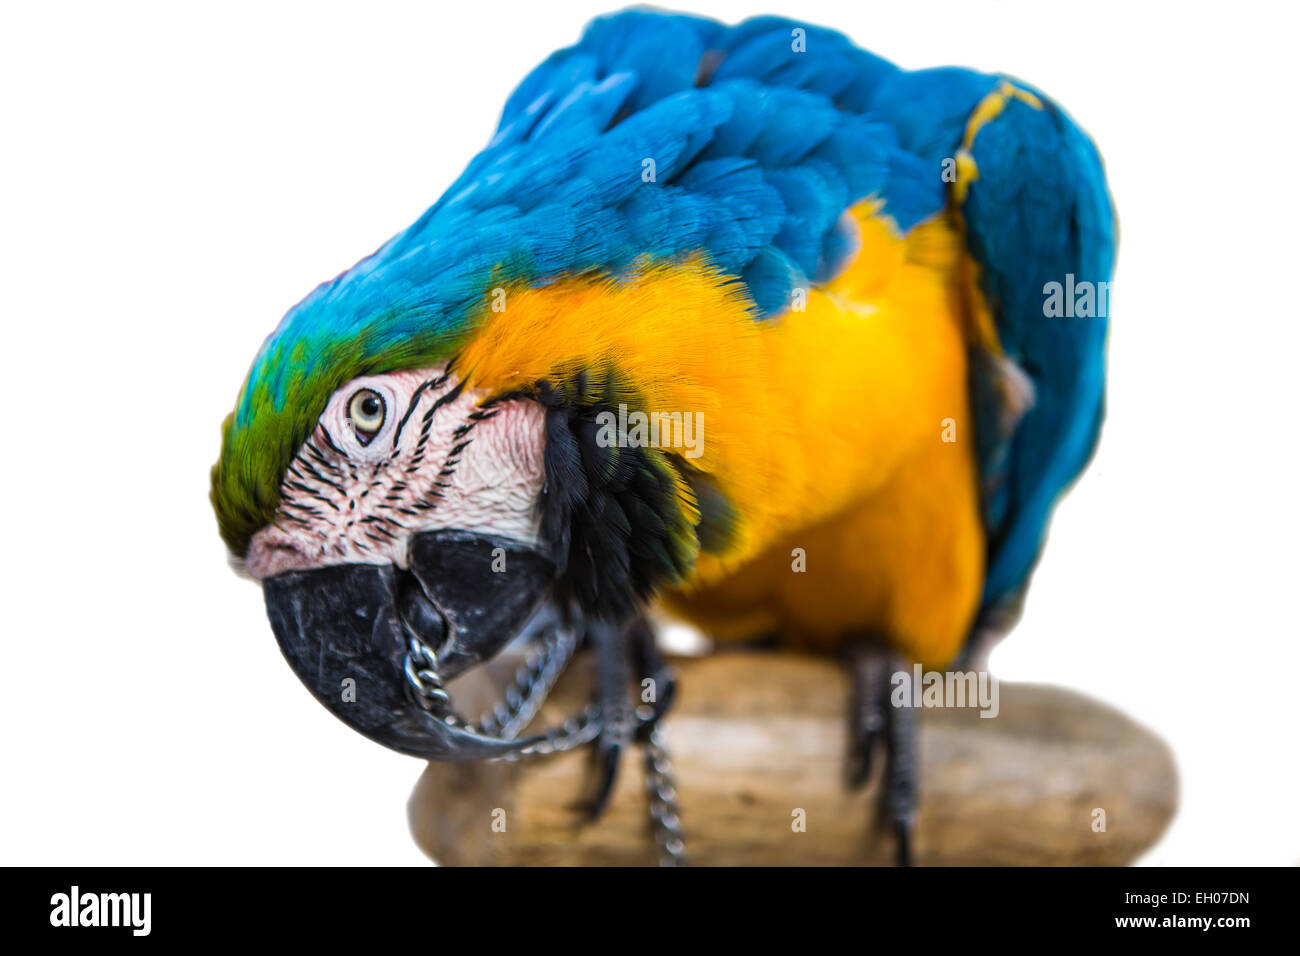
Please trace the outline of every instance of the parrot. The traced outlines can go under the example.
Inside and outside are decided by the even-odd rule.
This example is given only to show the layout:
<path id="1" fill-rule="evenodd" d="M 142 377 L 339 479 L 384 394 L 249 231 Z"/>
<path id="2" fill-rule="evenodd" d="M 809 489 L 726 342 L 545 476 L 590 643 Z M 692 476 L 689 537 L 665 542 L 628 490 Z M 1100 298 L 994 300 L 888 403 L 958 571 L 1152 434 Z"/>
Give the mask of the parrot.
<path id="1" fill-rule="evenodd" d="M 590 812 L 600 815 L 625 746 L 653 734 L 672 697 L 673 675 L 656 648 L 651 614 L 686 620 L 717 641 L 762 641 L 843 661 L 851 677 L 850 780 L 861 785 L 882 763 L 884 811 L 902 864 L 910 863 L 918 793 L 914 718 L 888 701 L 894 667 L 950 668 L 1016 623 L 1056 505 L 1093 456 L 1104 415 L 1108 300 L 1117 242 L 1116 218 L 1098 147 L 1048 95 L 1013 77 L 956 67 L 904 70 L 829 28 L 769 15 L 730 25 L 699 16 L 634 8 L 594 19 L 576 44 L 549 55 L 510 94 L 490 142 L 416 222 L 291 308 L 259 348 L 224 426 L 209 497 L 235 569 L 260 583 L 271 628 L 288 663 L 315 698 L 352 728 L 397 752 L 433 760 L 510 759 L 589 743 L 597 771 Z M 461 716 L 445 684 L 538 630 L 547 615 L 566 624 L 565 642 L 546 631 L 548 662 L 565 661 L 576 640 L 595 655 L 592 706 L 561 728 L 525 736 Z M 650 708 L 629 703 L 645 675 L 664 688 Z"/>

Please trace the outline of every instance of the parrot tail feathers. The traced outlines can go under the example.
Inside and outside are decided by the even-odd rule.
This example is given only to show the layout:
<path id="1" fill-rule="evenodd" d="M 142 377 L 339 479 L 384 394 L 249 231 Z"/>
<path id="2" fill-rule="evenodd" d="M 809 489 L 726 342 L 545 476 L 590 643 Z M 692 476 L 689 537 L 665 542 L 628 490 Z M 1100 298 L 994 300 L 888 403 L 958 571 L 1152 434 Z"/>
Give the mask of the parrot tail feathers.
<path id="1" fill-rule="evenodd" d="M 991 316 L 992 336 L 977 335 L 971 378 L 989 555 L 983 606 L 1016 608 L 1038 558 L 1055 504 L 1088 463 L 1096 445 L 1104 410 L 1105 349 L 1109 320 L 1109 288 L 1115 256 L 1116 224 L 1100 156 L 1088 136 L 1051 100 L 1022 84 L 998 78 L 969 115 L 955 154 L 958 176 L 950 186 L 950 202 L 962 221 L 982 303 L 976 307 Z"/>

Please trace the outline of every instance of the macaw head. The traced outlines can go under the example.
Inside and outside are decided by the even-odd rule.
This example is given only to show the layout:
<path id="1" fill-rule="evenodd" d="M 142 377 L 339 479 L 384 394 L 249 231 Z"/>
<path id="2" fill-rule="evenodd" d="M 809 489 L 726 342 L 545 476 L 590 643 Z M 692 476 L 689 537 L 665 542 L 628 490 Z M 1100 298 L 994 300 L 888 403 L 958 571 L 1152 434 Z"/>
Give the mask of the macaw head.
<path id="1" fill-rule="evenodd" d="M 219 464 L 214 472 L 214 494 L 228 539 L 241 553 L 244 570 L 261 582 L 272 627 L 289 662 L 321 702 L 362 732 L 404 752 L 450 758 L 484 756 L 517 746 L 487 739 L 455 719 L 434 719 L 412 703 L 405 683 L 413 638 L 430 657 L 420 662 L 427 690 L 439 694 L 442 682 L 495 655 L 551 593 L 565 561 L 563 536 L 542 522 L 545 416 L 540 403 L 520 398 L 487 404 L 442 364 L 421 369 L 353 376 L 328 395 L 308 434 L 283 464 L 273 515 L 256 529 L 236 518 L 227 495 L 240 489 Z M 241 447 L 233 420 L 227 430 L 228 447 Z"/>

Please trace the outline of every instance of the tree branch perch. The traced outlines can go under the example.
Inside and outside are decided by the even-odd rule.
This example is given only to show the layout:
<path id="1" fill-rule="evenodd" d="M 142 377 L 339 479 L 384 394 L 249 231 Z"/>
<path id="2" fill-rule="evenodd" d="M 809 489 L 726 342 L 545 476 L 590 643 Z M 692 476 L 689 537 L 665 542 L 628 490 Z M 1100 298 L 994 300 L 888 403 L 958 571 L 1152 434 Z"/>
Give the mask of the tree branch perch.
<path id="1" fill-rule="evenodd" d="M 1064 688 L 1001 683 L 999 716 L 984 720 L 974 708 L 920 710 L 920 807 L 915 850 L 920 865 L 1118 865 L 1131 863 L 1156 841 L 1176 811 L 1177 775 L 1172 753 L 1160 739 L 1116 710 Z M 786 653 L 733 652 L 674 661 L 680 677 L 679 699 L 665 723 L 693 865 L 846 865 L 890 863 L 891 836 L 876 824 L 880 773 L 860 792 L 845 787 L 847 676 L 834 661 Z M 608 812 L 600 821 L 587 824 L 575 802 L 585 793 L 586 750 L 516 763 L 428 764 L 408 805 L 413 833 L 422 849 L 443 865 L 653 865 L 657 859 L 649 828 L 639 755 L 627 753 Z M 584 654 L 568 670 L 532 727 L 553 726 L 589 700 L 590 661 Z M 487 704 L 493 689 L 481 675 L 473 687 L 468 677 L 454 692 Z M 500 687 L 514 662 L 501 660 L 492 671 Z M 804 811 L 806 831 L 793 830 L 796 809 Z M 1096 810 L 1105 811 L 1105 831 L 1096 830 Z"/>

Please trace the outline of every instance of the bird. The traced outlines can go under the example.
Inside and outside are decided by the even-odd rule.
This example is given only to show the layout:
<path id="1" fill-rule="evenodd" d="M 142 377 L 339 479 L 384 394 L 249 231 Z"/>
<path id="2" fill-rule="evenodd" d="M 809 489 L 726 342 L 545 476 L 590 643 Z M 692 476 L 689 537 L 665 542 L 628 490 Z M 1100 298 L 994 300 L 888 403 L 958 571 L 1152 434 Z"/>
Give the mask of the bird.
<path id="1" fill-rule="evenodd" d="M 902 667 L 950 668 L 1015 624 L 1058 501 L 1091 460 L 1104 418 L 1105 362 L 1117 227 L 1102 160 L 1090 137 L 1045 93 L 1013 77 L 956 67 L 903 70 L 832 29 L 769 15 L 730 25 L 696 16 L 636 8 L 601 17 L 529 73 L 507 100 L 494 137 L 414 224 L 292 307 L 258 350 L 223 431 L 210 489 L 220 534 L 237 569 L 261 583 L 272 629 L 291 666 L 319 701 L 353 728 L 404 754 L 467 761 L 538 749 L 542 736 L 510 738 L 460 717 L 444 683 L 499 654 L 547 606 L 579 620 L 598 661 L 592 736 L 600 772 L 591 805 L 603 807 L 624 746 L 663 716 L 627 706 L 629 685 L 645 671 L 672 680 L 655 650 L 646 615 L 660 610 L 693 623 L 718 641 L 764 640 L 842 659 L 853 678 L 851 782 L 862 784 L 884 751 L 886 816 L 907 864 L 916 813 L 915 729 L 906 711 L 888 704 L 890 677 Z"/>

